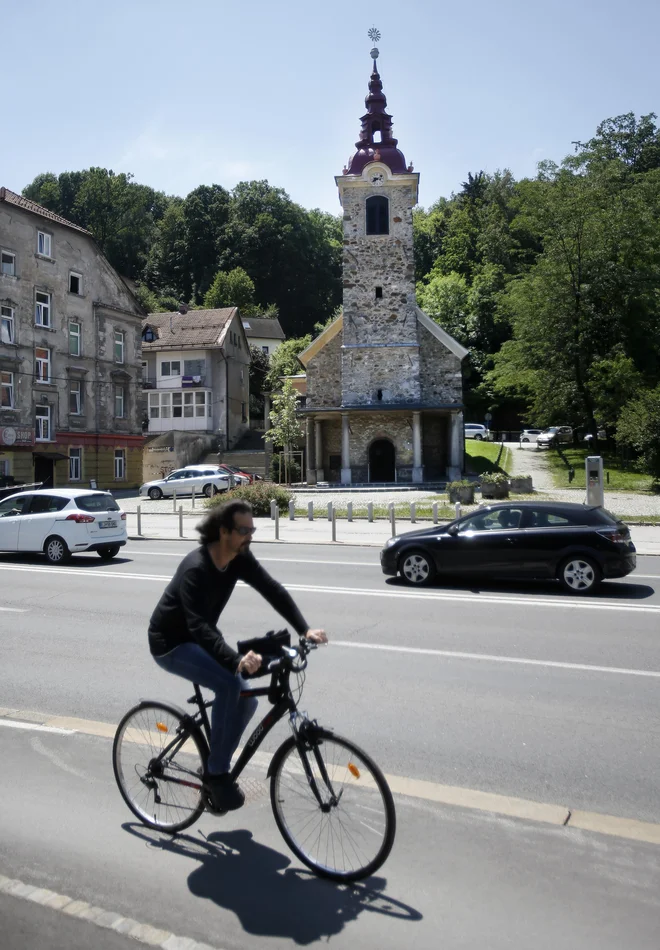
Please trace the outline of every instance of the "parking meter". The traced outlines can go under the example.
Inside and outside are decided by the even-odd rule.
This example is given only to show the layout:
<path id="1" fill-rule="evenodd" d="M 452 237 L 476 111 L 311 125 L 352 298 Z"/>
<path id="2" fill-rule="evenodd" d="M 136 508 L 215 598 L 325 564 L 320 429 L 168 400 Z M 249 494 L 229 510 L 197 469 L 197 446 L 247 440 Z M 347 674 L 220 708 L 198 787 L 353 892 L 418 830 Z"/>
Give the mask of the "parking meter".
<path id="1" fill-rule="evenodd" d="M 591 456 L 586 458 L 585 463 L 586 504 L 589 505 L 604 507 L 604 484 L 603 461 L 602 457 L 598 456 Z"/>

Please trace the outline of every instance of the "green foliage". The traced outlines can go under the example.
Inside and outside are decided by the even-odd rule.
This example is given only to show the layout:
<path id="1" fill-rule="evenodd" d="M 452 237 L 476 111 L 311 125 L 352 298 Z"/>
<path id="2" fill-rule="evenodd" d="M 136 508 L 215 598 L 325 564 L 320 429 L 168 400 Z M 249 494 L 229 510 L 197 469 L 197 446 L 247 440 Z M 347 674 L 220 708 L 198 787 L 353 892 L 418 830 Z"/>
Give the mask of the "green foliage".
<path id="1" fill-rule="evenodd" d="M 276 483 L 284 482 L 293 483 L 301 482 L 301 468 L 299 463 L 293 459 L 289 459 L 286 465 L 284 455 L 276 453 L 272 457 L 271 461 L 270 474 L 271 480 Z M 288 480 L 285 474 L 288 473 Z"/>
<path id="2" fill-rule="evenodd" d="M 252 505 L 254 517 L 265 517 L 270 515 L 270 504 L 273 499 L 277 502 L 278 510 L 282 513 L 287 513 L 289 501 L 294 497 L 292 493 L 278 486 L 268 482 L 261 481 L 253 484 L 240 486 L 223 494 L 218 494 L 205 501 L 205 507 L 212 507 L 230 500 L 243 500 L 248 502 Z"/>
<path id="3" fill-rule="evenodd" d="M 619 442 L 632 448 L 639 456 L 639 460 L 643 471 L 654 476 L 660 476 L 660 385 L 652 389 L 643 390 L 636 398 L 629 401 L 623 408 L 617 426 L 616 435 Z"/>
<path id="4" fill-rule="evenodd" d="M 297 393 L 291 380 L 287 378 L 281 391 L 273 395 L 273 407 L 270 414 L 271 426 L 265 436 L 265 440 L 283 448 L 287 453 L 294 449 L 297 443 L 304 433 L 302 424 L 296 413 L 297 399 Z"/>
<path id="5" fill-rule="evenodd" d="M 274 392 L 282 387 L 281 377 L 297 375 L 303 372 L 303 368 L 297 356 L 312 343 L 312 336 L 308 334 L 300 338 L 293 338 L 283 341 L 270 357 L 270 369 L 266 378 L 267 388 Z"/>
<path id="6" fill-rule="evenodd" d="M 481 481 L 482 484 L 490 484 L 499 485 L 508 484 L 509 476 L 503 472 L 488 472 L 483 474 Z"/>
<path id="7" fill-rule="evenodd" d="M 211 309 L 237 306 L 245 316 L 254 304 L 255 292 L 255 286 L 253 281 L 242 267 L 237 267 L 228 272 L 218 271 L 212 284 L 204 298 L 204 308 Z"/>

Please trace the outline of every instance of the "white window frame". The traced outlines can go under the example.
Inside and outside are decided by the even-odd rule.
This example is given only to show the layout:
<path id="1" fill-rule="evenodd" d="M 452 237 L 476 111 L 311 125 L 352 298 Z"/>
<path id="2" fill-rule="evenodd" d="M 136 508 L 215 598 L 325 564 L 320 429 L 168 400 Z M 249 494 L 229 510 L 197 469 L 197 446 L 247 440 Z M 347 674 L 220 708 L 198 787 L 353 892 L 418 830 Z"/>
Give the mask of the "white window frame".
<path id="1" fill-rule="evenodd" d="M 81 341 L 82 343 L 81 324 L 75 321 L 69 321 L 69 355 L 76 357 L 80 357 L 82 354 Z M 72 344 L 75 340 L 76 344 L 75 353 L 72 348 Z"/>
<path id="2" fill-rule="evenodd" d="M 4 305 L 0 307 L 0 342 L 7 344 L 11 344 L 15 343 L 15 313 L 14 308 Z"/>
<path id="3" fill-rule="evenodd" d="M 69 414 L 74 415 L 82 415 L 82 408 L 83 392 L 82 381 L 77 379 L 71 379 L 69 382 Z M 72 397 L 76 396 L 77 409 L 72 409 Z"/>
<path id="4" fill-rule="evenodd" d="M 122 419 L 126 418 L 125 413 L 126 406 L 125 393 L 125 388 L 123 384 L 115 384 L 114 391 L 114 409 L 115 418 Z M 117 411 L 119 407 L 120 412 Z"/>
<path id="5" fill-rule="evenodd" d="M 16 275 L 16 253 L 3 248 L 0 251 L 0 275 L 15 277 Z M 4 268 L 10 266 L 3 261 L 2 260 L 2 256 L 12 257 L 11 271 Z"/>
<path id="6" fill-rule="evenodd" d="M 14 380 L 14 372 L 4 371 L 0 371 L 0 389 L 1 393 L 0 400 L 0 407 L 4 410 L 11 410 L 16 408 L 15 403 Z M 4 401 L 5 394 L 8 394 L 8 403 Z"/>
<path id="7" fill-rule="evenodd" d="M 209 390 L 196 390 L 170 391 L 162 390 L 157 392 L 151 391 L 149 395 L 148 411 L 149 419 L 178 419 L 205 418 L 212 415 L 212 395 Z"/>
<path id="8" fill-rule="evenodd" d="M 69 452 L 69 481 L 82 481 L 82 447 L 70 447 Z"/>
<path id="9" fill-rule="evenodd" d="M 40 442 L 47 442 L 51 441 L 50 435 L 51 433 L 51 405 L 37 405 L 35 412 L 35 441 Z"/>
<path id="10" fill-rule="evenodd" d="M 118 364 L 124 364 L 125 360 L 125 335 L 124 331 L 115 329 L 114 332 L 114 362 Z"/>
<path id="11" fill-rule="evenodd" d="M 261 349 L 264 354 L 269 355 L 269 346 L 267 345 L 262 345 Z"/>
<path id="12" fill-rule="evenodd" d="M 126 478 L 126 450 L 122 448 L 114 450 L 114 481 L 124 481 Z"/>
<path id="13" fill-rule="evenodd" d="M 177 377 L 181 376 L 181 360 L 170 360 L 161 362 L 160 366 L 161 374 L 160 372 L 161 377 L 169 378 L 172 377 Z M 178 368 L 178 372 L 174 372 L 172 368 L 176 365 Z M 165 371 L 165 367 L 167 367 L 167 372 Z"/>
<path id="14" fill-rule="evenodd" d="M 52 294 L 44 291 L 35 291 L 35 325 L 47 328 L 52 328 Z M 47 298 L 47 301 L 39 301 L 39 296 Z"/>
<path id="15" fill-rule="evenodd" d="M 37 234 L 37 253 L 38 255 L 52 259 L 52 236 L 47 232 L 38 229 Z"/>
<path id="16" fill-rule="evenodd" d="M 49 348 L 43 347 L 35 347 L 35 380 L 40 383 L 49 384 L 51 383 L 51 372 L 50 368 L 51 364 L 51 352 Z M 47 354 L 46 358 L 36 355 L 40 351 Z M 43 369 L 44 365 L 46 369 L 46 374 L 44 377 Z M 42 368 L 40 371 L 40 365 Z"/>
<path id="17" fill-rule="evenodd" d="M 76 294 L 74 295 L 82 296 L 83 292 L 83 279 L 81 274 L 77 272 L 69 271 L 69 293 Z M 79 288 L 77 292 L 71 289 L 71 278 L 77 278 L 79 283 L 78 284 Z"/>

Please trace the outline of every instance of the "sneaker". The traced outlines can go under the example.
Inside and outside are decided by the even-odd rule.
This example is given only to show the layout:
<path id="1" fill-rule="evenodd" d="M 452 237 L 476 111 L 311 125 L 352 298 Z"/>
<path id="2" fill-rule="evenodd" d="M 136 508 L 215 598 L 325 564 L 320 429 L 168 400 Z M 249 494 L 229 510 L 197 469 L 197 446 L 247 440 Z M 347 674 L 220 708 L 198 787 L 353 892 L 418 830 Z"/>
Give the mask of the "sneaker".
<path id="1" fill-rule="evenodd" d="M 213 805 L 219 811 L 229 811 L 239 809 L 245 803 L 245 795 L 236 782 L 232 781 L 228 772 L 220 775 L 208 775 L 206 782 Z"/>

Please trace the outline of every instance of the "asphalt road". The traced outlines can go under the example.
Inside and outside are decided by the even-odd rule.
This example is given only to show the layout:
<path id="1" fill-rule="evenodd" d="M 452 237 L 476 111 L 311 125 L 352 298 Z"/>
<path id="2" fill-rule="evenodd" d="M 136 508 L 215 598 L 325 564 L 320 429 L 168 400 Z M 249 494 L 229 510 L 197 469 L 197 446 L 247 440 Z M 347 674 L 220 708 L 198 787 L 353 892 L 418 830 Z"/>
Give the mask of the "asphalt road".
<path id="1" fill-rule="evenodd" d="M 600 596 L 580 601 L 543 586 L 454 586 L 416 592 L 382 577 L 374 549 L 254 545 L 255 554 L 292 590 L 310 624 L 326 626 L 333 643 L 311 657 L 303 708 L 369 750 L 388 774 L 414 783 L 397 801 L 400 823 L 395 850 L 377 881 L 357 891 L 337 889 L 302 873 L 277 834 L 264 793 L 230 821 L 206 817 L 182 839 L 164 841 L 132 823 L 111 779 L 108 738 L 13 727 L 0 719 L 0 872 L 219 947 L 287 946 L 327 940 L 359 942 L 366 947 L 434 946 L 457 947 L 656 947 L 660 869 L 658 844 L 499 815 L 479 807 L 448 807 L 434 791 L 451 785 L 459 802 L 478 791 L 650 823 L 660 823 L 657 756 L 660 673 L 660 559 L 640 557 L 635 575 L 603 586 Z M 184 702 L 191 689 L 158 669 L 148 656 L 145 631 L 152 607 L 189 543 L 131 542 L 111 565 L 82 555 L 63 568 L 50 568 L 40 559 L 0 555 L 0 706 L 19 711 L 15 719 L 64 716 L 112 724 L 140 697 L 153 696 Z M 279 618 L 252 590 L 240 587 L 222 619 L 229 640 L 277 628 Z M 18 921 L 26 906 L 16 898 L 1 899 L 0 918 Z M 16 947 L 47 946 L 42 932 Z M 272 749 L 285 735 L 280 728 L 268 741 Z"/>

